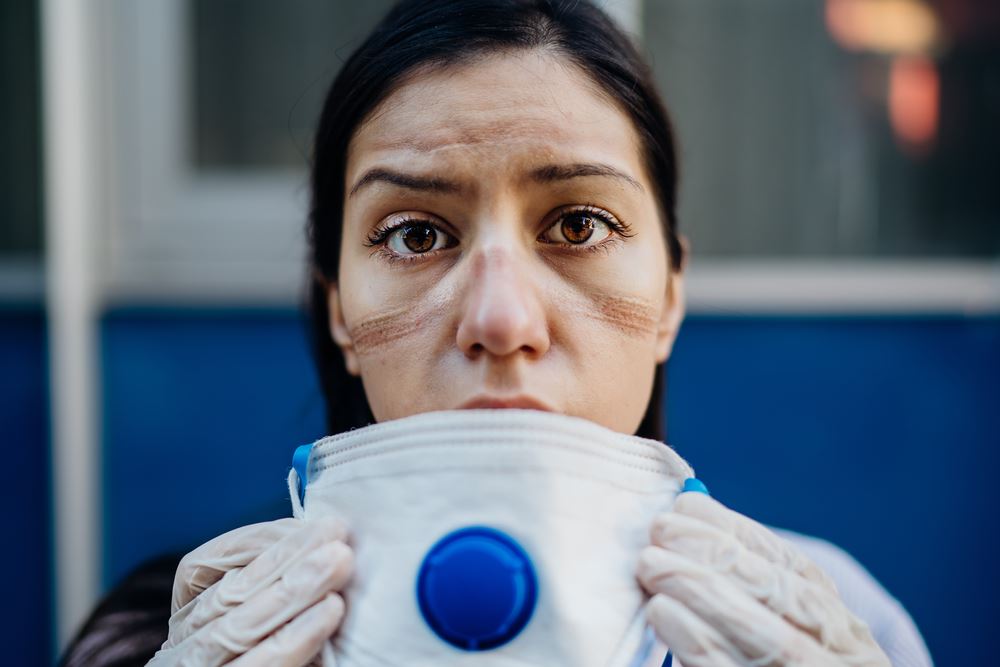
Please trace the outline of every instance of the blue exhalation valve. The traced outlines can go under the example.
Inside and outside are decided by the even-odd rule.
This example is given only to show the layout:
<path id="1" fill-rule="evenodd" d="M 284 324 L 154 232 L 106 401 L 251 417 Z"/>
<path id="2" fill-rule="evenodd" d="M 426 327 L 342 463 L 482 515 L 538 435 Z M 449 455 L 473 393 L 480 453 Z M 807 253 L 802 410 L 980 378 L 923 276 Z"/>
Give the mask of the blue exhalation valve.
<path id="1" fill-rule="evenodd" d="M 470 651 L 486 650 L 502 645 L 516 637 L 527 624 L 535 608 L 537 596 L 537 579 L 529 556 L 515 540 L 501 531 L 485 526 L 471 526 L 451 532 L 433 545 L 425 557 L 418 574 L 416 592 L 420 610 L 426 622 L 440 638 L 459 648 Z"/>

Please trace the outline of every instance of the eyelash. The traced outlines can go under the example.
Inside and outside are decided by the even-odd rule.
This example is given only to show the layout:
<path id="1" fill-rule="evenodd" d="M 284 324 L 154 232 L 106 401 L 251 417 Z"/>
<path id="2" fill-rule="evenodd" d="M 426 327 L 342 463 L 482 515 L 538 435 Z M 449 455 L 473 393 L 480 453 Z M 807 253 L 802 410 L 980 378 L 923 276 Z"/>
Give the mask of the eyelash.
<path id="1" fill-rule="evenodd" d="M 401 262 L 405 263 L 424 260 L 427 256 L 436 254 L 438 251 L 405 255 L 398 254 L 387 247 L 387 240 L 393 232 L 411 223 L 420 223 L 428 225 L 441 233 L 448 233 L 429 220 L 416 217 L 406 217 L 395 221 L 388 225 L 378 227 L 370 231 L 364 244 L 365 246 L 374 248 L 372 254 L 379 253 L 390 263 Z M 554 242 L 545 242 L 551 245 L 565 245 L 571 252 L 609 252 L 614 244 L 622 243 L 622 239 L 634 236 L 631 226 L 627 223 L 618 220 L 608 212 L 592 204 L 584 204 L 563 212 L 562 216 L 581 212 L 593 215 L 610 228 L 614 234 L 601 242 L 576 249 L 576 245 Z M 544 230 L 551 229 L 554 223 Z"/>

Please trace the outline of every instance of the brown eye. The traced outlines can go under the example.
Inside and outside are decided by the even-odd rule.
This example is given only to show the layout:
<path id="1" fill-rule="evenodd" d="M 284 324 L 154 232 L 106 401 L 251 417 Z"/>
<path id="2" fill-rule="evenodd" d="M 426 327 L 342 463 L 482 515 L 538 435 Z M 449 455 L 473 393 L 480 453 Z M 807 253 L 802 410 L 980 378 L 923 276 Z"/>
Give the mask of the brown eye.
<path id="1" fill-rule="evenodd" d="M 544 242 L 568 245 L 595 245 L 607 239 L 614 234 L 617 229 L 614 224 L 595 212 L 586 209 L 569 211 L 562 214 L 559 219 L 542 234 L 539 239 Z"/>
<path id="2" fill-rule="evenodd" d="M 410 255 L 425 254 L 431 251 L 454 246 L 457 243 L 455 239 L 432 224 L 424 222 L 410 222 L 401 224 L 386 233 L 386 245 L 390 250 L 399 255 Z"/>
<path id="3" fill-rule="evenodd" d="M 405 226 L 401 231 L 401 239 L 407 248 L 412 252 L 421 253 L 429 251 L 433 248 L 437 235 L 433 228 L 423 225 Z"/>
<path id="4" fill-rule="evenodd" d="M 582 243 L 588 240 L 593 234 L 595 227 L 593 217 L 585 213 L 573 213 L 564 217 L 561 226 L 561 230 L 564 237 L 571 243 Z"/>

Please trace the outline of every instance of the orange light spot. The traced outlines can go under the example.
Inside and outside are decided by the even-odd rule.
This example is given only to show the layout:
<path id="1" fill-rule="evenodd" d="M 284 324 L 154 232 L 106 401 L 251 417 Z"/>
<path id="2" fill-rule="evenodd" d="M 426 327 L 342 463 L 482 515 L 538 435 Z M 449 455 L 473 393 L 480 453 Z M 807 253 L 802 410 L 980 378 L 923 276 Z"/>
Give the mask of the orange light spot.
<path id="1" fill-rule="evenodd" d="M 931 49 L 939 38 L 939 22 L 933 11 L 925 4 L 917 0 L 826 0 L 825 17 L 828 30 L 834 39 L 845 49 L 857 51 L 870 51 L 892 54 L 909 54 L 924 53 Z"/>
<path id="2" fill-rule="evenodd" d="M 897 57 L 892 61 L 889 77 L 888 108 L 890 121 L 896 137 L 904 149 L 910 152 L 923 153 L 932 146 L 938 130 L 940 89 L 939 76 L 933 62 L 924 57 Z"/>

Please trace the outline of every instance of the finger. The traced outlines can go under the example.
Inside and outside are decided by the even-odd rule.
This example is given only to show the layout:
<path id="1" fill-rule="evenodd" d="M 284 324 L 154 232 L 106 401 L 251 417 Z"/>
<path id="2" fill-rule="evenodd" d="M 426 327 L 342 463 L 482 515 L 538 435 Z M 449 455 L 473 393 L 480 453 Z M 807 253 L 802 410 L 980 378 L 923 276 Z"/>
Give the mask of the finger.
<path id="1" fill-rule="evenodd" d="M 269 586 L 307 555 L 314 552 L 325 544 L 332 544 L 342 541 L 347 535 L 345 523 L 331 517 L 308 522 L 296 521 L 295 530 L 269 546 L 246 566 L 229 572 L 218 582 L 204 591 L 194 600 L 171 616 L 169 623 L 169 642 L 177 644 L 213 620 L 223 615 L 229 610 L 243 603 Z"/>
<path id="2" fill-rule="evenodd" d="M 792 545 L 759 523 L 726 507 L 711 497 L 698 493 L 685 493 L 679 495 L 674 502 L 673 511 L 705 522 L 733 536 L 743 544 L 746 548 L 767 560 L 784 566 L 809 580 L 836 592 L 836 587 L 831 578 L 808 558 Z"/>
<path id="3" fill-rule="evenodd" d="M 663 594 L 657 594 L 649 601 L 646 611 L 647 620 L 658 636 L 672 652 L 675 660 L 687 667 L 738 667 L 739 651 L 718 632 L 682 604 Z"/>
<path id="4" fill-rule="evenodd" d="M 300 520 L 289 518 L 243 526 L 214 538 L 185 555 L 179 563 L 175 576 L 172 600 L 172 614 L 196 596 L 223 577 L 228 571 L 246 566 L 263 551 L 282 538 L 300 529 L 303 524 Z"/>
<path id="5" fill-rule="evenodd" d="M 756 664 L 831 666 L 838 662 L 831 653 L 821 648 L 813 639 L 790 624 L 743 591 L 726 576 L 687 558 L 655 546 L 645 547 L 640 556 L 639 579 L 651 593 L 666 595 L 689 609 L 736 647 L 740 664 L 750 661 Z"/>
<path id="6" fill-rule="evenodd" d="M 342 541 L 324 545 L 304 557 L 280 579 L 251 599 L 212 621 L 192 634 L 178 648 L 181 655 L 194 654 L 202 661 L 212 664 L 221 664 L 232 658 L 248 652 L 264 642 L 266 638 L 332 592 L 343 587 L 353 566 L 353 553 Z"/>
<path id="7" fill-rule="evenodd" d="M 870 640 L 870 633 L 866 625 L 849 611 L 835 592 L 765 559 L 748 549 L 731 535 L 699 520 L 681 514 L 665 514 L 655 520 L 652 535 L 655 544 L 730 577 L 747 593 L 793 624 L 814 637 L 820 645 L 850 656 Z"/>
<path id="8" fill-rule="evenodd" d="M 324 598 L 272 634 L 259 645 L 230 663 L 230 667 L 300 667 L 306 664 L 321 651 L 323 645 L 340 625 L 344 614 L 344 603 L 342 597 L 335 593 L 328 593 Z"/>

